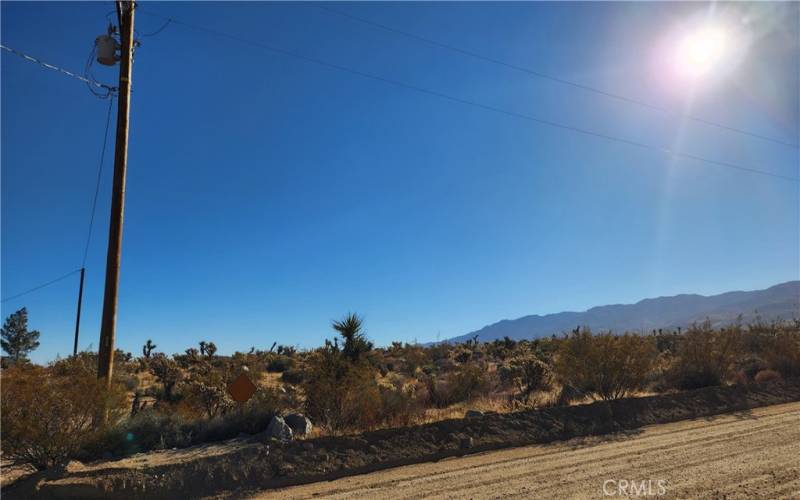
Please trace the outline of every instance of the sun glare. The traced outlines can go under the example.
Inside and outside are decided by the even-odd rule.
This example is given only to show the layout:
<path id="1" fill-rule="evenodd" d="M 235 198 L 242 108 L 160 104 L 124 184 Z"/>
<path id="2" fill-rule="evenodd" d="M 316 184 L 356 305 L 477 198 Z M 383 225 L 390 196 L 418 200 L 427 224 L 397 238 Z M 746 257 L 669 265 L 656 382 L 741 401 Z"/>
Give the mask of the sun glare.
<path id="1" fill-rule="evenodd" d="M 706 26 L 687 34 L 679 44 L 677 51 L 677 64 L 685 75 L 694 79 L 703 77 L 712 73 L 718 67 L 725 57 L 728 46 L 727 33 L 719 26 Z"/>

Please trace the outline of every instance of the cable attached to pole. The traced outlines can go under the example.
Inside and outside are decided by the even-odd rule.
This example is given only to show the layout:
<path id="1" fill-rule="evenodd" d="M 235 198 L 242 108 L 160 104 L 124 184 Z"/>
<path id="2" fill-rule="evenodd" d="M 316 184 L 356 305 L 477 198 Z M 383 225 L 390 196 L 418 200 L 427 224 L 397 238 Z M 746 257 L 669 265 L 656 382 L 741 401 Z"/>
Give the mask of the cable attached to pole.
<path id="1" fill-rule="evenodd" d="M 104 163 L 105 154 L 107 149 L 108 135 L 114 99 L 113 98 L 109 100 L 109 105 L 107 115 L 100 158 L 96 180 L 90 216 L 86 241 L 81 267 L 84 268 L 86 264 L 92 233 L 99 191 Z"/>
<path id="2" fill-rule="evenodd" d="M 3 298 L 0 302 L 4 303 L 11 300 L 28 294 L 46 287 L 56 283 L 63 280 L 72 275 L 81 271 L 81 269 L 76 269 L 64 275 L 52 280 L 17 294 L 7 297 Z"/>
<path id="3" fill-rule="evenodd" d="M 43 67 L 50 70 L 56 71 L 95 87 L 104 89 L 111 93 L 117 92 L 118 88 L 94 81 L 67 70 L 48 63 L 0 43 L 0 49 L 4 50 L 31 62 L 38 64 Z"/>

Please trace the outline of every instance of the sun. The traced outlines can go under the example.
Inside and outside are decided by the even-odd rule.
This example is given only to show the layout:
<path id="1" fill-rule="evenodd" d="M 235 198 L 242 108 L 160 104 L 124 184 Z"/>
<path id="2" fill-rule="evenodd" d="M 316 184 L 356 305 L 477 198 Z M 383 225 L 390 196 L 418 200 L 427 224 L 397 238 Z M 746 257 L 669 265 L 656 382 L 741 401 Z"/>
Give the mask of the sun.
<path id="1" fill-rule="evenodd" d="M 693 79 L 703 78 L 713 74 L 715 69 L 718 69 L 727 56 L 729 44 L 728 35 L 721 26 L 703 26 L 685 34 L 678 44 L 676 52 L 676 65 L 684 75 Z"/>

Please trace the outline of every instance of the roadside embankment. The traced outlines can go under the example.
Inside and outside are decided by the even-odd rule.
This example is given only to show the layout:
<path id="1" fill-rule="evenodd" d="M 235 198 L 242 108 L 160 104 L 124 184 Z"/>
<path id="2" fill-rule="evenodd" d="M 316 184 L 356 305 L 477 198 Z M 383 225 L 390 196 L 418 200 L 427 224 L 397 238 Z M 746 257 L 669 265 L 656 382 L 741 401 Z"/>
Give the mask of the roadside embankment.
<path id="1" fill-rule="evenodd" d="M 448 420 L 418 426 L 381 430 L 348 437 L 328 437 L 288 443 L 273 441 L 262 442 L 258 438 L 235 440 L 227 443 L 143 454 L 116 461 L 99 462 L 72 467 L 57 477 L 40 473 L 20 481 L 2 492 L 9 498 L 137 498 L 162 499 L 238 495 L 245 491 L 301 484 L 484 451 L 603 434 L 645 426 L 748 410 L 754 408 L 800 400 L 800 378 L 785 381 L 745 386 L 713 387 L 679 393 L 502 414 L 488 414 L 473 418 Z"/>

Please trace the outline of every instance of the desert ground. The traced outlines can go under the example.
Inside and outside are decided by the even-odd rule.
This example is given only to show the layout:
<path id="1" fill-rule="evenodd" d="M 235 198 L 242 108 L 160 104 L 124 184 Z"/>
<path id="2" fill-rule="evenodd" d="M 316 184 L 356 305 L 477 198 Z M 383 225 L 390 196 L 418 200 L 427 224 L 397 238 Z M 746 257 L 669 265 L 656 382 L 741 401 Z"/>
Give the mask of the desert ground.
<path id="1" fill-rule="evenodd" d="M 800 401 L 715 417 L 650 426 L 626 433 L 575 439 L 558 444 L 530 446 L 403 467 L 357 476 L 264 492 L 253 497 L 258 499 L 343 498 L 498 498 L 521 497 L 554 498 L 610 498 L 627 496 L 619 488 L 627 485 L 623 480 L 635 482 L 637 489 L 643 480 L 650 489 L 639 495 L 659 496 L 659 480 L 665 481 L 665 498 L 800 498 Z M 627 490 L 628 496 L 636 496 L 629 483 Z"/>

